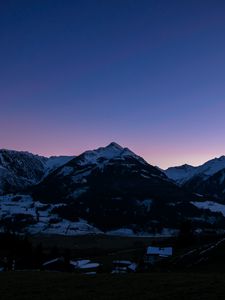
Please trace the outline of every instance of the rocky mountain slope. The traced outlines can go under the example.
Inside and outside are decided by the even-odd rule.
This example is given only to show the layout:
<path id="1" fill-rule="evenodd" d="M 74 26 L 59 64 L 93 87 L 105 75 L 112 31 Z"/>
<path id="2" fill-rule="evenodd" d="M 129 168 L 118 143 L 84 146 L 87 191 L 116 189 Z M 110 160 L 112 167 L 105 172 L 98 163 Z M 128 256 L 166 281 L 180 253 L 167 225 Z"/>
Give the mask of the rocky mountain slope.
<path id="1" fill-rule="evenodd" d="M 1 149 L 0 152 L 0 195 L 8 193 L 21 192 L 29 186 L 33 185 L 39 182 L 45 176 L 50 173 L 55 169 L 64 164 L 74 157 L 64 157 L 66 156 L 52 157 L 48 158 L 32 154 L 28 152 L 17 151 Z"/>
<path id="2" fill-rule="evenodd" d="M 205 163 L 204 164 L 197 167 L 194 167 L 190 165 L 185 164 L 185 165 L 175 167 L 171 167 L 165 170 L 164 173 L 170 178 L 179 184 L 184 184 L 188 181 L 193 179 L 195 177 L 200 177 L 204 180 L 208 179 L 211 176 L 223 169 L 225 169 L 225 156 L 221 156 L 221 157 L 210 160 Z"/>
<path id="3" fill-rule="evenodd" d="M 184 165 L 179 167 L 172 167 L 165 170 L 165 174 L 171 179 L 188 190 L 197 193 L 210 197 L 216 198 L 220 200 L 225 200 L 225 156 L 221 156 L 220 158 L 216 158 L 209 161 L 198 167 L 193 167 L 188 165 Z"/>
<path id="4" fill-rule="evenodd" d="M 225 203 L 225 169 L 223 169 L 204 180 L 200 177 L 195 177 L 191 180 L 185 183 L 184 187 L 187 189 L 194 191 L 199 194 L 204 195 L 208 197 L 212 197 L 216 199 L 220 202 Z"/>

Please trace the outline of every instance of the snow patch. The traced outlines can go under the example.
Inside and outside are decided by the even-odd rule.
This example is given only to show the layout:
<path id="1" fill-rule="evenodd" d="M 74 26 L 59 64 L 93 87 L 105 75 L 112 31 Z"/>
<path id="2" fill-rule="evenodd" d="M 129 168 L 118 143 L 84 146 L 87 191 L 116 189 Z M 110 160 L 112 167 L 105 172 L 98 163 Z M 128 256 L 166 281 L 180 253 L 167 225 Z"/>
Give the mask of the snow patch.
<path id="1" fill-rule="evenodd" d="M 213 212 L 218 212 L 222 213 L 225 218 L 225 205 L 215 202 L 211 201 L 197 202 L 196 200 L 195 202 L 191 202 L 193 205 L 200 209 L 208 209 Z"/>
<path id="2" fill-rule="evenodd" d="M 34 224 L 28 224 L 24 230 L 31 234 L 35 234 L 39 233 L 44 234 L 55 234 L 72 236 L 75 235 L 96 234 L 103 233 L 98 229 L 91 225 L 85 220 L 80 219 L 79 221 L 75 222 L 60 218 L 57 214 L 52 213 L 52 210 L 57 207 L 67 205 L 63 203 L 53 204 L 47 205 L 37 201 L 33 201 L 32 197 L 27 195 L 18 195 L 14 196 L 10 195 L 0 196 L 0 203 L 1 207 L 0 214 L 0 219 L 11 218 L 16 215 L 21 214 L 33 217 Z"/>

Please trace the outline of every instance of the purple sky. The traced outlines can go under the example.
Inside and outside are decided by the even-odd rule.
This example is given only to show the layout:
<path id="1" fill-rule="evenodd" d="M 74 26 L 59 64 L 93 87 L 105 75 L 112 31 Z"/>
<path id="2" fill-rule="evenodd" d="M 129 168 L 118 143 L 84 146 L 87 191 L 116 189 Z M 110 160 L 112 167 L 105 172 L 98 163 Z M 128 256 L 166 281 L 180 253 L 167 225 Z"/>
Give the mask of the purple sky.
<path id="1" fill-rule="evenodd" d="M 113 141 L 129 148 L 145 158 L 149 163 L 163 167 L 186 163 L 197 165 L 211 158 L 225 154 L 225 141 L 224 137 L 225 119 L 225 0 L 107 0 L 41 0 L 37 1 L 23 0 L 7 0 L 0 3 L 0 147 L 28 151 L 44 155 L 78 154 L 85 150 L 103 146 Z"/>

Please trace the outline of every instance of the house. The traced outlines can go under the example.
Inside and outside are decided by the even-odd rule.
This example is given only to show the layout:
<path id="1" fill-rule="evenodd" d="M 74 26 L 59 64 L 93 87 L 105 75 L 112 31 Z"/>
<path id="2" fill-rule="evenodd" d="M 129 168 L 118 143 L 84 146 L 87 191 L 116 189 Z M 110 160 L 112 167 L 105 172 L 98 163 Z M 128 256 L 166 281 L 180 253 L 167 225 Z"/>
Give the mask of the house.
<path id="1" fill-rule="evenodd" d="M 44 270 L 51 271 L 57 271 L 61 272 L 66 271 L 73 271 L 78 272 L 84 274 L 96 274 L 99 268 L 100 264 L 95 262 L 91 262 L 91 261 L 86 259 L 78 260 L 74 261 L 70 260 L 67 263 L 63 257 L 60 257 L 47 261 L 41 265 Z"/>
<path id="2" fill-rule="evenodd" d="M 99 263 L 95 262 L 91 262 L 91 260 L 83 259 L 84 260 L 71 261 L 71 263 L 78 272 L 83 274 L 92 275 L 96 274 L 98 272 L 100 265 Z"/>
<path id="3" fill-rule="evenodd" d="M 43 270 L 52 271 L 57 271 L 61 272 L 66 271 L 72 271 L 74 270 L 74 266 L 70 261 L 67 263 L 64 258 L 65 257 L 60 257 L 44 262 L 42 265 Z"/>
<path id="4" fill-rule="evenodd" d="M 117 273 L 123 274 L 133 272 L 135 272 L 137 268 L 137 264 L 133 262 L 126 260 L 114 260 L 113 262 L 113 266 L 112 273 L 115 274 L 119 274 Z"/>
<path id="5" fill-rule="evenodd" d="M 173 248 L 171 247 L 156 247 L 150 246 L 148 247 L 147 248 L 146 253 L 144 257 L 144 262 L 147 264 L 153 264 L 165 258 L 171 257 L 173 253 Z"/>

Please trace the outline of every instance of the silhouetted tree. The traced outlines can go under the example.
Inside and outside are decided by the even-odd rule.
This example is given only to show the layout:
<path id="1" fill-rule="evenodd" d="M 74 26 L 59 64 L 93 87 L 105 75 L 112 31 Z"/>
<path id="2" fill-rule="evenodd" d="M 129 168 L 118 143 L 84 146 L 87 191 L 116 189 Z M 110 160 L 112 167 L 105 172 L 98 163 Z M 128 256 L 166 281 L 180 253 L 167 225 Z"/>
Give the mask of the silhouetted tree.
<path id="1" fill-rule="evenodd" d="M 64 254 L 64 258 L 65 270 L 66 271 L 70 272 L 71 270 L 70 259 L 71 261 L 71 251 L 70 249 L 66 249 Z"/>
<path id="2" fill-rule="evenodd" d="M 184 220 L 180 225 L 179 233 L 177 241 L 178 242 L 178 246 L 182 247 L 186 247 L 193 244 L 195 240 L 192 222 L 188 220 Z"/>
<path id="3" fill-rule="evenodd" d="M 39 243 L 34 250 L 34 267 L 40 269 L 41 269 L 43 261 L 43 248 L 42 243 Z"/>
<path id="4" fill-rule="evenodd" d="M 56 245 L 52 247 L 50 253 L 50 257 L 52 258 L 56 258 L 60 256 L 59 254 L 59 250 L 57 246 Z"/>

